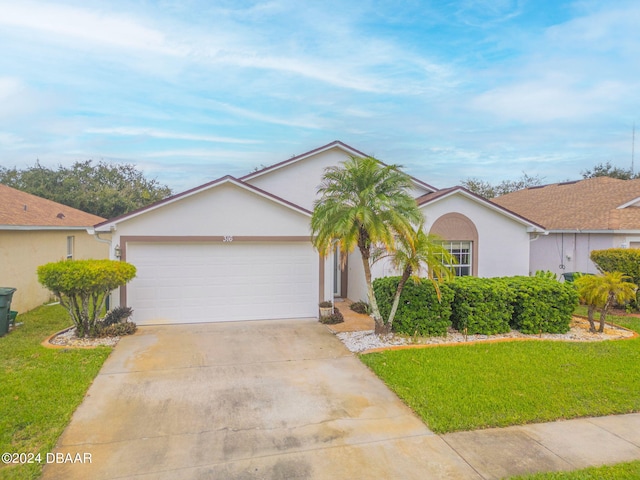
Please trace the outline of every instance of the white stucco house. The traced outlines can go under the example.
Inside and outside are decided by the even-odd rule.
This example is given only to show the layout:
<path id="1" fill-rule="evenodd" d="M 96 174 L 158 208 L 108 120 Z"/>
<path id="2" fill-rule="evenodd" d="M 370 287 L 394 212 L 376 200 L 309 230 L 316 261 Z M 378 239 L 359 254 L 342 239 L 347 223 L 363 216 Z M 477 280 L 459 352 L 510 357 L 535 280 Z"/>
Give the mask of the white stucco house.
<path id="1" fill-rule="evenodd" d="M 239 178 L 227 176 L 178 194 L 143 209 L 98 224 L 93 228 L 96 234 L 109 232 L 112 236 L 111 256 L 134 264 L 138 271 L 136 278 L 114 295 L 114 302 L 134 308 L 133 320 L 139 324 L 178 323 L 318 317 L 318 301 L 336 298 L 366 299 L 363 266 L 358 251 L 349 255 L 345 265 L 335 253 L 322 259 L 311 244 L 310 217 L 325 168 L 338 165 L 352 156 L 367 155 L 337 140 L 319 148 Z M 461 187 L 439 190 L 417 179 L 413 179 L 413 193 L 426 219 L 425 229 L 440 235 L 459 258 L 458 273 L 489 277 L 528 273 L 530 235 L 544 231 L 539 225 L 471 193 Z M 378 276 L 392 273 L 382 263 L 374 272 Z"/>
<path id="2" fill-rule="evenodd" d="M 598 177 L 577 181 L 571 181 L 541 186 L 532 187 L 495 198 L 494 202 L 526 217 L 545 227 L 548 234 L 540 237 L 530 245 L 530 271 L 549 270 L 559 275 L 570 272 L 597 273 L 597 268 L 590 258 L 590 251 L 613 248 L 640 248 L 640 180 L 623 180 L 606 177 Z"/>

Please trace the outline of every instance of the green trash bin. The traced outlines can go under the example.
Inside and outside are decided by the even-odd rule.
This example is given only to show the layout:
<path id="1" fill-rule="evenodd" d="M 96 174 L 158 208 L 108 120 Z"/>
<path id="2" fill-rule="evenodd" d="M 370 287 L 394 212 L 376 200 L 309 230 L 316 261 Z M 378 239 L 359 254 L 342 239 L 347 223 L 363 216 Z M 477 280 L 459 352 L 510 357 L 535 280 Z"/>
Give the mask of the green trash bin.
<path id="1" fill-rule="evenodd" d="M 10 314 L 11 310 L 10 311 L 11 302 L 13 294 L 16 290 L 16 288 L 6 288 L 0 287 L 0 337 L 8 333 L 9 327 Z"/>

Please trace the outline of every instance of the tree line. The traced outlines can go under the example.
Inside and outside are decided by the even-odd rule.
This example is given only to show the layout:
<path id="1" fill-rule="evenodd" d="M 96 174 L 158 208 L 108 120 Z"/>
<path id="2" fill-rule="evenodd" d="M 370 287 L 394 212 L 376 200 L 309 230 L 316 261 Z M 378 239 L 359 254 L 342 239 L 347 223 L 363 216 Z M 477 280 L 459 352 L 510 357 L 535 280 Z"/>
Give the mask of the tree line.
<path id="1" fill-rule="evenodd" d="M 473 177 L 461 181 L 461 185 L 471 191 L 485 198 L 489 199 L 527 188 L 542 185 L 545 177 L 537 175 L 532 176 L 523 172 L 522 176 L 515 180 L 505 180 L 496 184 Z M 640 173 L 634 173 L 632 169 L 626 169 L 618 167 L 614 167 L 610 162 L 596 164 L 593 168 L 581 171 L 581 176 L 585 179 L 605 176 L 625 180 L 637 179 L 640 178 Z"/>
<path id="2" fill-rule="evenodd" d="M 149 179 L 132 164 L 122 164 L 108 163 L 102 160 L 96 163 L 90 160 L 76 162 L 69 167 L 60 165 L 56 168 L 48 168 L 37 162 L 32 166 L 23 169 L 0 167 L 0 183 L 37 196 L 48 199 L 105 218 L 112 218 L 143 207 L 167 197 L 172 194 L 172 190 L 155 179 Z"/>

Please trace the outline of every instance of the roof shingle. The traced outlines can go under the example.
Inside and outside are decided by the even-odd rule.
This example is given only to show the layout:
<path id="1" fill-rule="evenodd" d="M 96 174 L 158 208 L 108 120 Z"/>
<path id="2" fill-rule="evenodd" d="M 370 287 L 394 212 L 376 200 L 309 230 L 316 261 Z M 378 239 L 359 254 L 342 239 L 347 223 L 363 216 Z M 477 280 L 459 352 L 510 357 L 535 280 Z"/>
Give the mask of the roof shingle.
<path id="1" fill-rule="evenodd" d="M 92 226 L 104 220 L 98 216 L 84 212 L 68 206 L 55 202 L 0 184 L 0 226 L 51 227 L 85 227 Z"/>
<path id="2" fill-rule="evenodd" d="M 548 230 L 640 230 L 640 207 L 631 205 L 624 208 L 618 208 L 640 197 L 640 180 L 621 180 L 608 177 L 596 177 L 580 181 L 559 183 L 538 187 L 532 187 L 494 198 L 493 202 L 545 226 Z"/>

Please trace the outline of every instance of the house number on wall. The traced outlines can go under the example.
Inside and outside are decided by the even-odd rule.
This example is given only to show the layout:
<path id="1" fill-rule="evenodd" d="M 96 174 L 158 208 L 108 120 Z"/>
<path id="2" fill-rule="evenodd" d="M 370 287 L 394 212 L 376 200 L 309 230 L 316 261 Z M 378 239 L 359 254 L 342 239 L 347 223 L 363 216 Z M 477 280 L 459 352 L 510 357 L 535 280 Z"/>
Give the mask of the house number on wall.
<path id="1" fill-rule="evenodd" d="M 223 242 L 232 242 L 233 240 L 233 236 L 223 236 Z"/>

